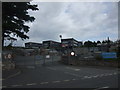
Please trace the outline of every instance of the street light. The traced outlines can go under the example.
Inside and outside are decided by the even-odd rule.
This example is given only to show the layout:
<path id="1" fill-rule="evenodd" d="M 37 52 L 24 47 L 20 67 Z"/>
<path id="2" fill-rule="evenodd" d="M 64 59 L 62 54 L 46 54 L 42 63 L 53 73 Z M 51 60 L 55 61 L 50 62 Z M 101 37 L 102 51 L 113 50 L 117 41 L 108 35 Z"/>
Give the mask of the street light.
<path id="1" fill-rule="evenodd" d="M 72 57 L 73 55 L 74 57 L 75 53 L 73 51 L 70 53 Z"/>
<path id="2" fill-rule="evenodd" d="M 61 43 L 60 46 L 60 55 L 62 58 L 62 35 L 59 35 Z"/>

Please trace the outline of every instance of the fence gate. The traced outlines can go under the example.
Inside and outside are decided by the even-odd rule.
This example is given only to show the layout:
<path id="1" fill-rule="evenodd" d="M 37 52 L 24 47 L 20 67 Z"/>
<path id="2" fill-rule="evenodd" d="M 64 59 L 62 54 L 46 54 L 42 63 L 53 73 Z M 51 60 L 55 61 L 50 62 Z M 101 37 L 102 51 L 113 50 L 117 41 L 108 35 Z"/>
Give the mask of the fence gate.
<path id="1" fill-rule="evenodd" d="M 54 65 L 60 60 L 60 56 L 58 55 L 50 54 L 52 55 L 48 54 L 41 55 L 37 54 L 39 55 L 25 56 L 19 56 L 21 55 L 17 56 L 19 55 L 15 56 L 14 60 L 16 65 L 16 67 L 27 67 L 31 68 L 36 66 L 49 65 Z"/>
<path id="2" fill-rule="evenodd" d="M 16 55 L 14 58 L 14 60 L 17 68 L 18 67 L 31 67 L 31 68 L 35 66 L 35 61 L 34 56 L 28 56 Z"/>
<path id="3" fill-rule="evenodd" d="M 46 54 L 42 55 L 35 55 L 35 64 L 38 65 L 55 65 L 60 59 L 60 55 L 52 54 Z"/>

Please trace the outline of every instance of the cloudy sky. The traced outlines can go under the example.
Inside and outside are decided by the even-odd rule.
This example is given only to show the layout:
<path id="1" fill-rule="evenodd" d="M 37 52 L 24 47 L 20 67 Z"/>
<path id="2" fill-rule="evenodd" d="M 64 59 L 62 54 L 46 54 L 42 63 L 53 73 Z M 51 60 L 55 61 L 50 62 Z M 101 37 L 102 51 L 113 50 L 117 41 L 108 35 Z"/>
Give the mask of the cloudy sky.
<path id="1" fill-rule="evenodd" d="M 19 39 L 18 40 L 18 41 L 13 44 L 19 45 L 23 45 L 24 42 L 39 42 L 41 43 L 42 41 L 49 40 L 60 41 L 60 39 L 59 35 L 62 35 L 62 38 L 74 38 L 79 41 L 85 41 L 89 40 L 94 41 L 100 40 L 100 41 L 104 40 L 108 37 L 110 37 L 111 40 L 116 40 L 118 37 L 118 9 L 117 2 L 32 2 L 32 4 L 37 4 L 39 9 L 39 11 L 31 11 L 28 13 L 36 18 L 36 20 L 32 23 L 31 23 L 26 24 L 30 26 L 30 31 L 28 34 L 30 38 L 31 39 L 23 41 Z"/>

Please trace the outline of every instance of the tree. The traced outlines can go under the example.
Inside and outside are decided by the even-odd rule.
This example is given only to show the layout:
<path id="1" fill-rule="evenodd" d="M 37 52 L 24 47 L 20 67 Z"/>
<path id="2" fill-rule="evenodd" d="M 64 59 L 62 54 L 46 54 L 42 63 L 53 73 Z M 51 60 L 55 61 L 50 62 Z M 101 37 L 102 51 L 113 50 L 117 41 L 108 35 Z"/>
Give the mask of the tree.
<path id="1" fill-rule="evenodd" d="M 84 46 L 87 47 L 92 47 L 93 46 L 93 42 L 88 40 L 89 41 L 84 42 Z"/>
<path id="2" fill-rule="evenodd" d="M 93 45 L 95 48 L 97 45 L 97 44 L 94 40 Z"/>
<path id="3" fill-rule="evenodd" d="M 97 44 L 97 45 L 101 45 L 101 43 L 98 39 Z"/>
<path id="4" fill-rule="evenodd" d="M 98 39 L 97 44 L 101 44 L 101 43 Z"/>
<path id="5" fill-rule="evenodd" d="M 32 10 L 33 11 L 38 10 L 37 5 L 31 5 L 31 3 L 29 2 L 3 2 L 2 5 L 2 45 L 4 45 L 4 39 L 10 40 L 12 39 L 16 40 L 15 39 L 17 40 L 18 39 L 14 37 L 20 37 L 22 40 L 30 38 L 25 34 L 29 31 L 30 27 L 26 25 L 25 26 L 25 22 L 32 22 L 36 19 L 34 17 L 29 15 L 28 12 L 28 10 Z"/>

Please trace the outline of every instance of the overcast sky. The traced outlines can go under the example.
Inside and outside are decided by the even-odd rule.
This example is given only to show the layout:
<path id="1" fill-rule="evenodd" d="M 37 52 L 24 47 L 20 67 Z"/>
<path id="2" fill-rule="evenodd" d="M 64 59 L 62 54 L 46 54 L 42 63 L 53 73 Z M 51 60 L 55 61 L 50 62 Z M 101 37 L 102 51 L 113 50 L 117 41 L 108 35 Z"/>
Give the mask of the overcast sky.
<path id="1" fill-rule="evenodd" d="M 19 45 L 23 45 L 24 42 L 37 42 L 41 43 L 43 41 L 47 40 L 60 41 L 60 39 L 59 35 L 62 35 L 62 38 L 74 38 L 79 41 L 85 41 L 89 40 L 94 41 L 100 40 L 101 41 L 107 39 L 107 37 L 110 37 L 111 40 L 117 40 L 118 36 L 118 9 L 117 2 L 73 2 L 64 2 L 66 3 L 60 2 L 39 2 L 35 3 L 34 1 L 34 4 L 37 4 L 39 9 L 39 11 L 31 11 L 28 13 L 36 18 L 36 20 L 32 23 L 27 24 L 30 26 L 30 30 L 28 34 L 30 38 L 29 40 L 25 40 L 23 41 L 19 39 L 18 41 L 13 44 Z"/>

